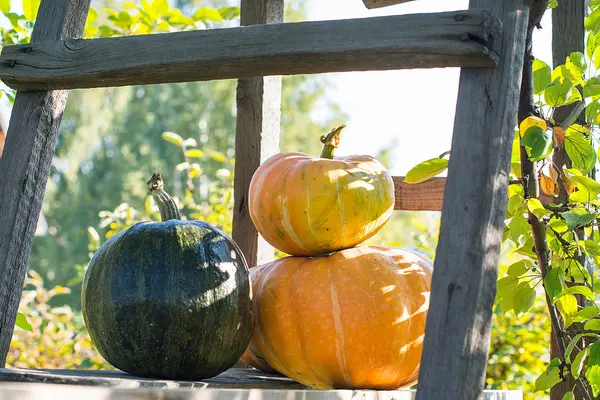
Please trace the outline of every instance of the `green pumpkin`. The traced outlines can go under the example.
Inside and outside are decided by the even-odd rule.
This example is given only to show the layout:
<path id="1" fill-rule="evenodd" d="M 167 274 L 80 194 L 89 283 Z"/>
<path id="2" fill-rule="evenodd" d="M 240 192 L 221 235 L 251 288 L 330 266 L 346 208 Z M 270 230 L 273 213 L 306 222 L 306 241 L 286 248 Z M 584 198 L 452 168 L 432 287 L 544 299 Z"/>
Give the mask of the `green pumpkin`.
<path id="1" fill-rule="evenodd" d="M 187 380 L 205 379 L 219 374 L 235 364 L 249 343 L 253 324 L 251 290 L 248 266 L 241 251 L 232 239 L 211 225 L 200 221 L 181 220 L 175 202 L 164 190 L 160 174 L 154 174 L 148 185 L 161 212 L 162 222 L 140 222 L 114 235 L 97 250 L 88 267 L 84 278 L 82 292 L 82 308 L 84 320 L 94 345 L 102 356 L 113 366 L 132 375 L 151 378 Z"/>

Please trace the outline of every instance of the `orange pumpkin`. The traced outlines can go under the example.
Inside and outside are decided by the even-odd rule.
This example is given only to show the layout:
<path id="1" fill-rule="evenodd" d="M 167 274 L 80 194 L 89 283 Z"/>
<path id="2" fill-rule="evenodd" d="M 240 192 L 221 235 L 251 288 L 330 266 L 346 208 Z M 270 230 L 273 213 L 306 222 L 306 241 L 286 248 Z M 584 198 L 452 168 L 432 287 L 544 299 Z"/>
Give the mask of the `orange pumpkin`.
<path id="1" fill-rule="evenodd" d="M 429 301 L 432 264 L 429 259 L 412 251 L 383 246 L 360 246 L 321 257 L 287 257 L 251 269 L 255 320 L 251 341 L 241 360 L 258 369 L 269 367 L 307 386 L 317 389 L 397 389 L 414 385 L 417 380 Z"/>
<path id="2" fill-rule="evenodd" d="M 303 256 L 324 254 L 358 245 L 379 231 L 391 217 L 394 204 L 394 186 L 391 176 L 384 166 L 371 156 L 361 155 L 333 158 L 333 152 L 339 142 L 339 135 L 344 126 L 340 126 L 321 139 L 325 146 L 320 158 L 297 152 L 285 152 L 274 155 L 266 161 L 255 171 L 249 187 L 249 214 L 256 228 L 266 241 L 279 250 L 291 255 Z"/>

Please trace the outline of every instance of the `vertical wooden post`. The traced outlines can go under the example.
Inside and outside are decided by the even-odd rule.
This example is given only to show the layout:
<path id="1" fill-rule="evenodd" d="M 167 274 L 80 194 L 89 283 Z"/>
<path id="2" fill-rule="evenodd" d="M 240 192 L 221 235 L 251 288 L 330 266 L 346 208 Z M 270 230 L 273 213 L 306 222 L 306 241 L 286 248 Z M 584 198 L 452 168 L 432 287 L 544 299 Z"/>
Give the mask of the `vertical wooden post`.
<path id="1" fill-rule="evenodd" d="M 567 56 L 576 51 L 585 52 L 585 27 L 584 23 L 587 7 L 587 0 L 570 0 L 561 2 L 552 11 L 552 46 L 553 66 L 555 67 L 564 63 Z M 550 400 L 562 400 L 564 395 L 575 387 L 575 395 L 578 399 L 581 395 L 571 374 L 568 374 L 563 381 L 554 386 L 550 391 Z M 564 147 L 554 149 L 553 161 L 560 170 L 563 166 L 570 167 L 571 162 Z M 557 108 L 554 114 L 554 118 L 557 123 L 561 123 L 566 120 L 577 105 L 577 102 L 566 106 Z M 560 352 L 554 328 L 552 328 L 550 352 L 551 358 L 559 357 Z M 557 202 L 567 203 L 569 195 L 562 189 Z M 582 296 L 578 296 L 578 303 L 583 306 L 587 305 L 585 300 Z M 585 233 L 581 230 L 578 234 L 585 238 Z"/>
<path id="2" fill-rule="evenodd" d="M 461 74 L 450 160 L 441 220 L 440 234 L 435 260 L 430 302 L 416 400 L 452 399 L 473 400 L 482 398 L 490 339 L 492 309 L 496 291 L 497 270 L 505 216 L 510 159 L 521 79 L 530 0 L 470 0 L 470 8 L 487 8 L 504 23 L 500 46 L 500 63 L 495 69 L 462 69 Z"/>
<path id="3" fill-rule="evenodd" d="M 248 210 L 248 189 L 253 174 L 260 164 L 269 157 L 277 152 L 279 148 L 281 93 L 281 77 L 276 76 L 256 77 L 239 79 L 237 89 L 237 123 L 236 127 L 234 195 L 233 238 L 240 246 L 250 267 L 270 261 L 273 257 L 273 248 L 259 236 L 250 218 Z M 283 22 L 284 0 L 241 0 L 241 25 L 265 24 Z"/>
<path id="4" fill-rule="evenodd" d="M 59 128 L 66 102 L 68 91 L 47 91 L 43 92 L 19 92 L 15 100 L 3 155 L 0 159 L 0 206 L 2 210 L 0 214 L 0 366 L 4 366 L 9 348 L 38 218 L 41 208 L 51 164 L 55 151 Z M 40 6 L 31 41 L 54 40 L 81 37 L 89 9 L 90 0 L 43 0 Z"/>

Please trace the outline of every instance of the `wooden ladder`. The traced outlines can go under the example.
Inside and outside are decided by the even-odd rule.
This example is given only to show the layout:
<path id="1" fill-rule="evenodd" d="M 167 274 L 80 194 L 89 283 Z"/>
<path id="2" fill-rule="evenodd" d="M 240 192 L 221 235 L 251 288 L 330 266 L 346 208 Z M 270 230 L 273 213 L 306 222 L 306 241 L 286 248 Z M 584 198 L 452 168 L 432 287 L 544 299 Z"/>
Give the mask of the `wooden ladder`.
<path id="1" fill-rule="evenodd" d="M 284 0 L 241 0 L 241 26 L 235 28 L 85 40 L 81 39 L 91 0 L 42 0 L 30 45 L 5 46 L 0 57 L 0 79 L 17 91 L 0 171 L 0 367 L 6 361 L 34 235 L 69 89 L 238 78 L 233 236 L 247 256 L 250 267 L 268 261 L 274 253 L 259 236 L 249 218 L 246 195 L 251 177 L 261 162 L 278 151 L 281 96 L 281 75 L 352 71 L 447 67 L 462 67 L 447 180 L 437 179 L 416 186 L 403 184 L 402 177 L 396 177 L 396 210 L 442 210 L 417 399 L 479 399 L 483 389 L 507 196 L 509 165 L 524 53 L 529 7 L 529 0 L 471 0 L 469 10 L 450 12 L 314 22 L 283 23 Z M 368 7 L 397 4 L 407 0 L 363 0 Z"/>

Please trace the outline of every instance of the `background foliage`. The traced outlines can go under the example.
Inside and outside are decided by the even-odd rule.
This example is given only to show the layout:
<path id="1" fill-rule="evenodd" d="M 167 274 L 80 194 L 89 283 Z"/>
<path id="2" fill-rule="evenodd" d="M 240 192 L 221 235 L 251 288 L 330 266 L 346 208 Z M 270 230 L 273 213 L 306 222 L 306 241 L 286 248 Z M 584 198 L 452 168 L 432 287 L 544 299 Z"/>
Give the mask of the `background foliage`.
<path id="1" fill-rule="evenodd" d="M 235 117 L 235 80 L 70 91 L 43 208 L 48 224 L 47 235 L 36 237 L 20 308 L 21 316 L 14 334 L 8 361 L 8 366 L 44 368 L 111 368 L 92 347 L 80 314 L 80 288 L 83 272 L 93 252 L 112 234 L 140 220 L 158 219 L 157 211 L 150 200 L 145 183 L 152 172 L 161 170 L 169 190 L 178 200 L 186 217 L 204 220 L 231 234 Z M 128 2 L 103 0 L 94 2 L 87 22 L 85 36 L 92 37 L 138 34 L 191 29 L 215 29 L 238 24 L 239 9 L 227 0 L 202 1 L 182 0 L 168 2 L 164 0 Z M 544 300 L 537 296 L 528 315 L 497 311 L 494 316 L 493 335 L 487 382 L 489 389 L 525 389 L 527 399 L 533 399 L 533 384 L 548 360 L 547 348 L 549 325 L 543 313 Z M 320 152 L 319 136 L 347 118 L 335 105 L 326 103 L 323 96 L 328 83 L 320 76 L 292 76 L 283 78 L 281 150 L 304 151 L 315 155 Z M 389 224 L 367 242 L 417 248 L 434 258 L 440 213 L 395 212 Z M 24 13 L 10 12 L 9 1 L 3 0 L 0 7 L 8 22 L 0 31 L 3 45 L 27 42 L 39 1 L 23 1 Z M 304 19 L 303 1 L 286 1 L 286 21 Z M 390 151 L 391 143 L 375 155 L 384 165 L 391 166 Z M 502 274 L 514 260 L 508 243 L 501 267 Z M 326 120 L 316 121 L 313 114 L 327 109 Z M 4 93 L 12 100 L 13 93 L 5 88 Z"/>

